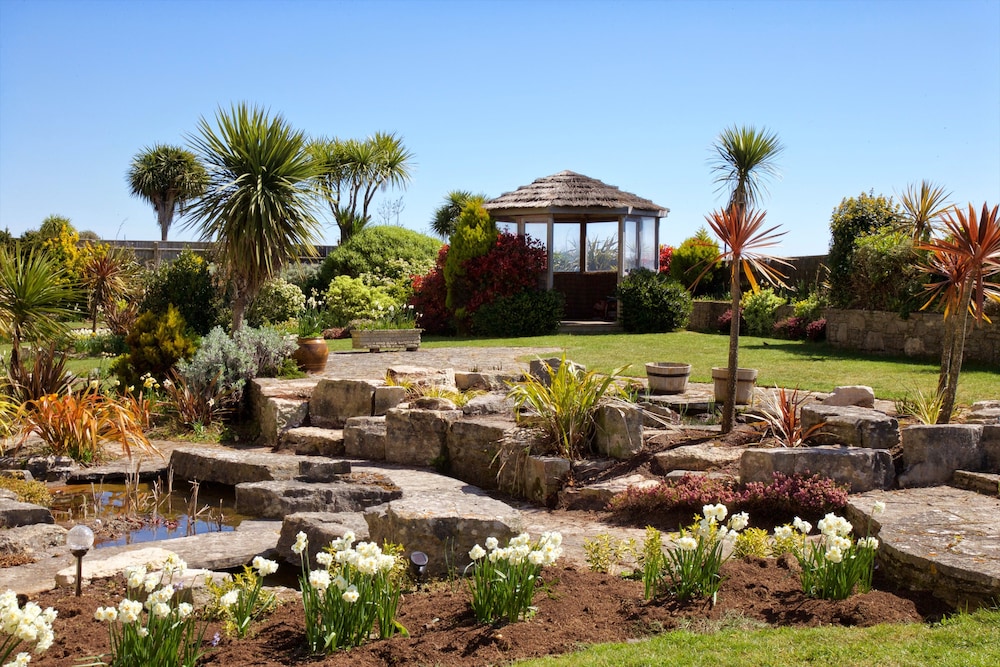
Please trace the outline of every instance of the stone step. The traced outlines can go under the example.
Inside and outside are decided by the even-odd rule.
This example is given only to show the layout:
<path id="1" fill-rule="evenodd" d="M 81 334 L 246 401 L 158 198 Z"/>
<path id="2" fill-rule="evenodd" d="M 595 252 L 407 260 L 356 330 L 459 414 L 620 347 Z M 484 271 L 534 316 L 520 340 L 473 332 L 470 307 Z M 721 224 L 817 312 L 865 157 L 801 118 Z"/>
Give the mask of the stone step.
<path id="1" fill-rule="evenodd" d="M 314 427 L 298 427 L 286 430 L 279 437 L 277 450 L 292 450 L 295 454 L 309 456 L 343 456 L 345 452 L 344 430 Z"/>
<path id="2" fill-rule="evenodd" d="M 882 570 L 889 578 L 905 588 L 929 592 L 958 609 L 972 609 L 993 604 L 1000 598 L 1000 504 L 1000 498 L 945 486 L 871 492 L 850 496 L 846 514 L 858 533 L 865 534 L 868 526 L 880 542 L 877 558 Z M 886 504 L 885 513 L 872 516 L 872 508 L 877 500 Z"/>
<path id="3" fill-rule="evenodd" d="M 702 443 L 700 444 L 681 446 L 654 454 L 652 458 L 654 469 L 658 469 L 661 473 L 668 473 L 675 470 L 705 471 L 738 463 L 746 447 L 728 447 L 720 446 L 716 443 Z"/>
<path id="4" fill-rule="evenodd" d="M 958 470 L 953 474 L 952 485 L 956 487 L 990 496 L 995 496 L 1000 495 L 1000 474 L 981 472 Z"/>
<path id="5" fill-rule="evenodd" d="M 240 450 L 216 448 L 191 448 L 176 448 L 171 455 L 170 462 L 174 469 L 175 479 L 189 481 L 195 480 L 232 486 L 240 483 L 247 482 L 294 479 L 299 473 L 299 463 L 307 458 L 294 455 L 270 453 L 262 450 Z"/>
<path id="6" fill-rule="evenodd" d="M 10 498 L 0 497 L 0 526 L 11 528 L 36 524 L 54 524 L 54 519 L 49 509 L 35 504 L 18 501 Z"/>
<path id="7" fill-rule="evenodd" d="M 402 498 L 402 491 L 382 476 L 381 481 L 372 478 L 367 482 L 347 478 L 343 481 L 327 483 L 317 483 L 292 480 L 281 480 L 246 483 L 236 485 L 236 507 L 241 513 L 263 518 L 278 519 L 290 514 L 301 512 L 353 512 Z"/>

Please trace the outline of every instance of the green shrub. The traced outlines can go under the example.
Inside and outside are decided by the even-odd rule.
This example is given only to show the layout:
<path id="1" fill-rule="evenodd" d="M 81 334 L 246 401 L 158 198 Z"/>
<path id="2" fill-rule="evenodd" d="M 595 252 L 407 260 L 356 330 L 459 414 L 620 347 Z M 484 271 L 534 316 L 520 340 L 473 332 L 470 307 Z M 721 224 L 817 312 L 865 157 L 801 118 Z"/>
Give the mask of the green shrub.
<path id="1" fill-rule="evenodd" d="M 169 304 L 175 306 L 186 323 L 199 335 L 205 335 L 214 326 L 222 322 L 223 299 L 215 285 L 207 261 L 186 248 L 177 259 L 162 265 L 148 276 L 145 296 L 142 301 L 141 310 L 165 315 Z"/>
<path id="2" fill-rule="evenodd" d="M 823 311 L 828 307 L 828 299 L 819 293 L 815 292 L 804 299 L 797 301 L 793 304 L 793 313 L 794 317 L 801 318 L 808 322 L 816 321 L 822 317 Z"/>
<path id="3" fill-rule="evenodd" d="M 691 296 L 683 286 L 674 280 L 668 279 L 665 274 L 655 273 L 647 268 L 639 268 L 631 271 L 618 287 L 618 295 L 622 324 L 626 331 L 632 333 L 659 333 L 673 331 L 686 325 L 692 310 Z"/>
<path id="4" fill-rule="evenodd" d="M 851 257 L 849 278 L 850 296 L 842 301 L 851 308 L 897 312 L 905 314 L 921 307 L 926 274 L 918 269 L 921 255 L 913 247 L 912 238 L 909 232 L 888 227 L 883 227 L 858 237 Z"/>
<path id="5" fill-rule="evenodd" d="M 266 324 L 274 324 L 284 322 L 296 316 L 305 307 L 305 296 L 299 287 L 280 278 L 265 283 L 258 293 L 247 312 L 247 323 L 254 328 Z"/>
<path id="6" fill-rule="evenodd" d="M 553 334 L 557 332 L 564 310 L 564 300 L 561 294 L 555 291 L 527 290 L 514 295 L 501 297 L 480 307 L 473 315 L 473 329 L 476 334 L 494 337 L 520 337 Z"/>
<path id="7" fill-rule="evenodd" d="M 11 476 L 0 475 L 0 489 L 5 489 L 14 492 L 17 496 L 17 501 L 29 503 L 46 507 L 51 506 L 52 502 L 52 498 L 47 486 L 44 482 L 23 479 Z"/>
<path id="8" fill-rule="evenodd" d="M 371 318 L 377 311 L 387 311 L 390 306 L 399 308 L 403 305 L 392 298 L 383 287 L 368 286 L 362 278 L 353 278 L 346 276 L 337 276 L 331 282 L 326 292 L 325 299 L 330 323 L 335 326 L 346 326 L 351 320 Z"/>
<path id="9" fill-rule="evenodd" d="M 831 239 L 827 263 L 830 270 L 829 280 L 831 300 L 838 306 L 846 306 L 852 298 L 850 280 L 852 259 L 858 239 L 863 235 L 884 227 L 899 228 L 905 224 L 902 213 L 897 204 L 881 195 L 863 192 L 856 198 L 844 198 L 840 204 L 833 212 L 830 223 Z"/>
<path id="10" fill-rule="evenodd" d="M 197 348 L 196 338 L 188 332 L 185 320 L 176 307 L 170 304 L 164 314 L 145 312 L 138 317 L 134 326 L 126 337 L 129 352 L 115 360 L 112 369 L 124 385 L 135 385 L 141 382 L 140 378 L 147 373 L 161 382 L 167 376 L 167 372 L 180 360 L 190 358 L 195 352 Z"/>
<path id="11" fill-rule="evenodd" d="M 773 289 L 767 288 L 754 293 L 747 293 L 742 300 L 743 318 L 746 323 L 746 334 L 756 336 L 771 336 L 777 319 L 776 314 L 778 308 L 785 304 L 785 300 L 774 293 Z"/>
<path id="12" fill-rule="evenodd" d="M 455 232 L 451 237 L 449 249 L 444 266 L 444 275 L 447 288 L 446 306 L 451 310 L 456 311 L 465 306 L 471 295 L 472 287 L 464 281 L 466 261 L 487 254 L 497 241 L 498 233 L 495 223 L 480 203 L 472 202 L 464 207 L 457 221 Z"/>
<path id="13" fill-rule="evenodd" d="M 673 251 L 670 264 L 670 277 L 687 287 L 691 286 L 706 267 L 709 261 L 719 254 L 719 246 L 703 226 L 694 236 L 687 239 Z M 717 263 L 705 273 L 692 291 L 694 295 L 717 294 L 726 292 L 726 272 L 722 270 L 722 263 Z"/>

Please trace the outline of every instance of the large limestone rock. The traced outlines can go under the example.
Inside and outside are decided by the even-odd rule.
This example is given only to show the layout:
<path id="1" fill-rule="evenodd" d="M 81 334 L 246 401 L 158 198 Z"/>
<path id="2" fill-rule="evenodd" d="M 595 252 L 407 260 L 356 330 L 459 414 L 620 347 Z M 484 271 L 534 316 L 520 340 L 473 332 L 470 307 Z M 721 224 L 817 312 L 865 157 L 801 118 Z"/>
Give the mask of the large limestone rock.
<path id="1" fill-rule="evenodd" d="M 983 452 L 983 469 L 987 472 L 1000 473 L 1000 425 L 984 425 L 980 442 Z"/>
<path id="2" fill-rule="evenodd" d="M 328 429 L 313 427 L 299 427 L 289 429 L 282 434 L 279 445 L 280 450 L 292 450 L 295 454 L 309 456 L 324 456 L 331 457 L 345 455 L 344 431 L 340 429 Z"/>
<path id="3" fill-rule="evenodd" d="M 524 495 L 529 500 L 550 506 L 554 506 L 571 469 L 571 464 L 569 460 L 561 457 L 528 456 L 525 460 L 524 469 Z"/>
<path id="4" fill-rule="evenodd" d="M 360 416 L 372 416 L 374 412 L 374 401 L 376 389 L 385 383 L 378 381 L 351 379 L 324 379 L 317 384 L 311 396 L 309 405 L 310 423 L 314 426 L 322 428 L 342 428 L 348 418 Z"/>
<path id="5" fill-rule="evenodd" d="M 416 387 L 427 386 L 438 386 L 446 389 L 457 390 L 455 370 L 451 368 L 439 369 L 405 365 L 399 365 L 388 368 L 387 375 L 393 382 L 402 385 L 407 385 Z"/>
<path id="6" fill-rule="evenodd" d="M 512 480 L 515 465 L 505 465 L 512 452 L 510 447 L 505 447 L 516 426 L 512 418 L 504 419 L 496 416 L 461 419 L 452 424 L 446 435 L 447 453 L 449 465 L 449 473 L 457 478 L 485 489 L 506 488 L 501 486 L 500 477 L 505 471 Z"/>
<path id="7" fill-rule="evenodd" d="M 994 424 L 992 425 L 1000 424 L 1000 401 L 996 400 L 991 400 L 987 401 L 980 401 L 973 404 L 966 418 L 966 423 Z"/>
<path id="8" fill-rule="evenodd" d="M 944 425 L 916 425 L 904 429 L 902 441 L 904 470 L 900 473 L 899 482 L 901 487 L 924 486 L 948 483 L 956 470 L 982 470 L 985 455 L 980 445 L 984 426 L 975 424 L 948 424 Z"/>
<path id="9" fill-rule="evenodd" d="M 551 385 L 551 377 L 549 369 L 554 373 L 560 369 L 563 362 L 562 358 L 556 357 L 545 359 L 535 359 L 530 361 L 529 366 L 529 374 L 533 376 L 543 384 L 547 386 Z M 586 373 L 586 367 L 566 359 L 565 363 L 569 365 L 570 372 L 577 373 Z"/>
<path id="10" fill-rule="evenodd" d="M 769 449 L 747 449 L 742 455 L 740 461 L 740 479 L 742 483 L 755 482 L 770 483 L 775 471 L 786 475 L 801 474 L 819 474 L 842 484 L 848 484 L 852 493 L 866 492 L 875 489 L 888 489 L 892 487 L 894 476 L 894 469 L 890 453 L 882 449 L 819 446 L 813 447 Z"/>
<path id="11" fill-rule="evenodd" d="M 629 476 L 615 478 L 600 482 L 579 487 L 565 488 L 559 494 L 560 505 L 570 509 L 606 509 L 608 502 L 616 495 L 630 488 L 642 489 L 655 487 L 660 484 L 662 480 L 649 478 L 637 473 Z"/>
<path id="12" fill-rule="evenodd" d="M 281 433 L 290 428 L 301 426 L 307 424 L 309 397 L 318 381 L 317 377 L 292 380 L 286 380 L 274 378 L 255 378 L 250 384 L 248 388 L 250 409 L 259 428 L 258 444 L 262 446 L 273 446 L 278 443 Z"/>
<path id="13" fill-rule="evenodd" d="M 896 419 L 876 410 L 849 406 L 833 406 L 821 404 L 812 404 L 801 407 L 802 429 L 806 431 L 816 424 L 824 424 L 815 434 L 810 437 L 809 442 L 821 445 L 844 445 L 877 449 L 890 449 L 899 443 L 899 427 Z"/>
<path id="14" fill-rule="evenodd" d="M 298 475 L 300 457 L 295 456 L 240 450 L 197 448 L 178 448 L 172 452 L 170 461 L 176 479 L 191 481 L 209 482 L 233 486 L 243 482 L 249 482 L 292 479 Z"/>
<path id="15" fill-rule="evenodd" d="M 462 408 L 463 413 L 467 416 L 489 415 L 492 414 L 513 416 L 514 410 L 514 402 L 508 398 L 506 392 L 491 392 L 470 398 Z"/>
<path id="16" fill-rule="evenodd" d="M 296 565 L 300 565 L 300 556 L 292 552 L 292 548 L 299 532 L 305 533 L 308 541 L 306 550 L 309 555 L 309 561 L 315 568 L 317 555 L 335 539 L 343 537 L 347 531 L 354 532 L 357 541 L 369 541 L 368 526 L 361 512 L 301 512 L 284 517 L 278 542 L 275 550 L 283 560 Z"/>
<path id="17" fill-rule="evenodd" d="M 399 406 L 405 400 L 407 393 L 406 387 L 400 386 L 396 386 L 389 385 L 376 387 L 373 400 L 373 405 L 372 416 L 384 416 L 391 409 Z"/>
<path id="18" fill-rule="evenodd" d="M 386 428 L 386 416 L 375 416 L 373 417 L 353 417 L 348 419 L 343 430 L 345 453 L 348 457 L 372 460 L 385 460 Z"/>
<path id="19" fill-rule="evenodd" d="M 836 406 L 853 406 L 872 409 L 875 407 L 875 397 L 873 389 L 869 386 L 857 385 L 851 386 L 842 386 L 836 387 L 830 395 L 822 401 L 823 405 Z"/>
<path id="20" fill-rule="evenodd" d="M 410 497 L 368 510 L 364 515 L 368 525 L 371 540 L 379 543 L 390 542 L 404 545 L 406 552 L 421 551 L 428 555 L 427 575 L 432 576 L 447 576 L 450 568 L 460 574 L 470 562 L 468 553 L 476 543 L 482 545 L 490 535 L 504 543 L 522 531 L 523 522 L 518 511 L 498 500 L 490 498 L 474 487 L 467 486 L 461 491 L 443 491 L 434 495 Z"/>
<path id="21" fill-rule="evenodd" d="M 416 466 L 428 466 L 443 462 L 446 456 L 447 434 L 451 424 L 462 416 L 461 410 L 445 411 L 413 410 L 397 408 L 389 411 L 386 417 L 386 433 L 385 458 L 387 462 Z"/>
<path id="22" fill-rule="evenodd" d="M 0 499 L 0 527 L 12 528 L 36 524 L 53 524 L 54 520 L 51 512 L 48 508 L 33 504 L 10 499 Z"/>
<path id="23" fill-rule="evenodd" d="M 402 491 L 387 479 L 377 480 L 363 478 L 359 480 L 347 478 L 343 481 L 324 483 L 314 483 L 292 480 L 257 482 L 236 485 L 236 506 L 241 513 L 263 518 L 277 519 L 299 512 L 355 512 L 402 497 Z"/>
<path id="24" fill-rule="evenodd" d="M 0 531 L 0 554 L 23 554 L 31 556 L 65 544 L 66 529 L 58 525 L 47 523 L 41 523 L 9 528 Z"/>
<path id="25" fill-rule="evenodd" d="M 642 411 L 634 406 L 616 403 L 606 403 L 598 406 L 595 414 L 596 430 L 594 436 L 594 446 L 598 452 L 616 459 L 628 459 L 642 451 L 642 432 L 643 426 Z"/>
<path id="26" fill-rule="evenodd" d="M 726 447 L 720 446 L 716 443 L 700 443 L 693 445 L 686 445 L 653 454 L 652 461 L 654 468 L 663 474 L 676 470 L 693 471 L 706 471 L 737 463 L 747 448 L 741 447 Z"/>

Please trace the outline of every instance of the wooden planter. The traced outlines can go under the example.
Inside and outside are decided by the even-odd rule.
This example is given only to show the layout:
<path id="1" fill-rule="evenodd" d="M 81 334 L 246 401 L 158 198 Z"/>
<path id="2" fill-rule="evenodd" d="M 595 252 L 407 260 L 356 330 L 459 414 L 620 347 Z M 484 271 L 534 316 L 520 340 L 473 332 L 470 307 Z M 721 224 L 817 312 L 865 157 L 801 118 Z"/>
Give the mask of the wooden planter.
<path id="1" fill-rule="evenodd" d="M 671 362 L 651 362 L 645 364 L 649 391 L 654 394 L 672 394 L 683 393 L 686 389 L 691 369 L 691 364 Z"/>
<path id="2" fill-rule="evenodd" d="M 749 404 L 752 398 L 758 372 L 758 369 L 737 368 L 736 397 L 735 404 Z M 713 367 L 712 372 L 716 402 L 724 403 L 728 396 L 727 388 L 728 368 L 722 367 Z"/>
<path id="3" fill-rule="evenodd" d="M 293 352 L 292 357 L 297 362 L 299 369 L 308 372 L 318 372 L 324 370 L 330 352 L 325 340 L 321 337 L 309 338 L 297 338 L 298 348 Z"/>
<path id="4" fill-rule="evenodd" d="M 416 351 L 420 345 L 422 329 L 385 329 L 383 330 L 355 330 L 351 331 L 352 339 L 352 348 L 357 349 L 367 349 L 371 352 L 377 352 L 390 349 L 404 349 L 408 351 Z"/>

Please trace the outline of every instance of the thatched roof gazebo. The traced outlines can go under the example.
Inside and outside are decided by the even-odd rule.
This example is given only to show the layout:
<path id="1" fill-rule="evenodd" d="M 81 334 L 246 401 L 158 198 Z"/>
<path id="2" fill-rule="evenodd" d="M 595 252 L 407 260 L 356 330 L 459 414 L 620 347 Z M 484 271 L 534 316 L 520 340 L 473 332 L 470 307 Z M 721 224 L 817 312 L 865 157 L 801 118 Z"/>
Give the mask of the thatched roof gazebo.
<path id="1" fill-rule="evenodd" d="M 486 202 L 485 207 L 502 228 L 541 240 L 548 250 L 548 271 L 546 287 L 561 292 L 566 298 L 566 317 L 570 319 L 590 319 L 595 316 L 606 317 L 610 311 L 596 312 L 595 306 L 608 303 L 622 277 L 637 266 L 657 270 L 660 222 L 670 210 L 649 200 L 573 171 L 563 171 L 540 179 Z"/>

